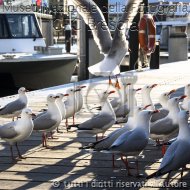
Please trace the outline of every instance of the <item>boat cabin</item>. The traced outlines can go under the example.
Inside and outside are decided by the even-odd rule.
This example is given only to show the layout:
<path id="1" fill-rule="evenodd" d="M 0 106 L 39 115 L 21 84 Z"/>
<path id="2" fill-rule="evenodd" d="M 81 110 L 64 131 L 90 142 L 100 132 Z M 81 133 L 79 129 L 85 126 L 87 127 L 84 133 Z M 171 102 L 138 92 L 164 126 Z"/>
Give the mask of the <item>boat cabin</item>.
<path id="1" fill-rule="evenodd" d="M 16 13 L 12 12 L 10 13 L 0 13 L 0 53 L 34 53 L 34 47 L 37 46 L 46 46 L 45 42 L 42 35 L 37 18 L 35 14 L 36 13 Z"/>

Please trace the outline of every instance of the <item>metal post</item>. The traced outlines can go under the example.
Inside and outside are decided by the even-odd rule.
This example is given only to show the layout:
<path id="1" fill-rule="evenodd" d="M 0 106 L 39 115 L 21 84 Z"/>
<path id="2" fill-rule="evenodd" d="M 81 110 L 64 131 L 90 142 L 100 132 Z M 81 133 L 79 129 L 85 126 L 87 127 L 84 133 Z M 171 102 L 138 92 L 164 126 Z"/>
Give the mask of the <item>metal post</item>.
<path id="1" fill-rule="evenodd" d="M 78 46 L 79 50 L 78 48 L 79 60 L 79 66 L 78 77 L 79 81 L 82 80 L 88 79 L 87 78 L 87 69 L 88 63 L 87 54 L 86 49 L 87 51 L 87 44 L 86 33 L 87 29 L 86 31 L 86 26 L 81 16 L 79 16 L 78 19 L 77 26 L 78 24 L 77 29 L 77 40 L 78 40 L 77 42 Z"/>

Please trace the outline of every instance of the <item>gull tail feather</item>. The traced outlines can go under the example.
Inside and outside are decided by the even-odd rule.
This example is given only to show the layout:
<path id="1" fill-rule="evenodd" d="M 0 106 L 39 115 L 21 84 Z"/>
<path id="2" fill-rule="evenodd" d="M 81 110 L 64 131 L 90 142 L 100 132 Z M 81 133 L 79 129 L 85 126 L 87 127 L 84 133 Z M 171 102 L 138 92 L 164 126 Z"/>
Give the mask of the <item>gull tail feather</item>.
<path id="1" fill-rule="evenodd" d="M 112 59 L 105 57 L 102 61 L 92 66 L 88 67 L 89 72 L 94 75 L 97 76 L 114 76 L 120 74 L 120 70 L 119 66 L 114 59 Z"/>
<path id="2" fill-rule="evenodd" d="M 108 137 L 106 137 L 102 139 L 93 143 L 89 143 L 89 144 L 79 148 L 80 149 L 91 149 L 95 148 L 96 145 L 106 139 Z"/>
<path id="3" fill-rule="evenodd" d="M 146 179 L 150 179 L 155 177 L 159 177 L 159 176 L 163 175 L 159 169 L 158 171 L 154 172 L 154 173 L 147 176 Z"/>

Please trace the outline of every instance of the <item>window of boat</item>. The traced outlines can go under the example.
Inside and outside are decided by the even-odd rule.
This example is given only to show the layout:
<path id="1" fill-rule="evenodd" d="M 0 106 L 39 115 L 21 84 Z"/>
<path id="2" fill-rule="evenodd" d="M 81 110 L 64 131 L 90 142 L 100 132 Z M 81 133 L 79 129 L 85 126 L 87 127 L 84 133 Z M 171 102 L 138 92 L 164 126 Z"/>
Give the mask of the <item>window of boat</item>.
<path id="1" fill-rule="evenodd" d="M 35 19 L 34 15 L 14 14 L 10 14 L 12 15 L 6 15 L 7 17 L 8 22 L 10 30 L 12 37 L 17 38 L 38 38 L 40 37 L 40 33 L 39 32 L 37 23 Z"/>
<path id="2" fill-rule="evenodd" d="M 5 24 L 5 20 L 4 17 L 0 15 L 0 38 L 8 38 L 9 36 L 6 23 Z"/>

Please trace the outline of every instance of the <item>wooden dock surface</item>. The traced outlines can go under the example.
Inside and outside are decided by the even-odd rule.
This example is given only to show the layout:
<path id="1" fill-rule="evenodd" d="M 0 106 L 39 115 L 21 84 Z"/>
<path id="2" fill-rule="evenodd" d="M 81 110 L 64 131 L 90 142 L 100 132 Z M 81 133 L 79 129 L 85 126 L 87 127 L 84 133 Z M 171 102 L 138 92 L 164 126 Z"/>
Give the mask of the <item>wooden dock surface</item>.
<path id="1" fill-rule="evenodd" d="M 14 164 L 11 162 L 9 146 L 4 141 L 0 140 L 0 189 L 15 189 L 19 190 L 32 189 L 78 189 L 88 189 L 86 190 L 99 189 L 105 190 L 112 189 L 140 189 L 144 190 L 155 189 L 164 189 L 164 182 L 166 182 L 167 174 L 159 179 L 153 179 L 146 181 L 145 178 L 128 177 L 124 165 L 117 156 L 116 166 L 113 170 L 112 165 L 112 156 L 104 153 L 93 153 L 79 149 L 82 145 L 95 141 L 95 137 L 88 135 L 79 135 L 73 130 L 66 133 L 64 120 L 60 126 L 61 134 L 54 133 L 55 139 L 49 139 L 48 143 L 52 148 L 46 149 L 41 146 L 41 133 L 34 132 L 30 138 L 19 145 L 21 152 L 27 158 Z M 184 85 L 190 82 L 190 62 L 179 62 L 175 64 L 171 63 L 166 65 L 162 65 L 159 70 L 146 71 L 137 73 L 137 81 L 134 87 L 139 88 L 146 84 L 151 84 L 156 83 L 159 85 L 150 93 L 154 103 L 158 103 L 158 97 L 160 93 L 173 89 L 177 89 L 176 96 L 183 94 L 183 89 Z M 158 169 L 162 157 L 160 148 L 153 146 L 151 140 L 149 144 L 146 148 L 139 159 L 140 172 L 146 176 L 152 173 Z M 76 115 L 76 123 L 82 122 L 90 118 L 95 112 L 90 110 L 93 106 L 98 105 L 97 94 L 100 90 L 107 88 L 107 80 L 95 81 L 96 86 L 92 90 L 87 92 L 87 87 L 83 92 L 85 105 L 81 112 Z M 28 93 L 29 105 L 35 113 L 46 107 L 46 96 L 50 93 L 64 92 L 69 85 L 58 87 Z M 184 173 L 184 178 L 182 182 L 180 180 L 180 171 L 177 171 L 172 174 L 172 179 L 171 186 L 167 189 L 186 189 L 190 189 L 190 177 L 189 173 L 190 165 L 187 165 L 187 169 Z M 0 99 L 0 105 L 4 104 L 12 99 L 8 97 Z M 122 125 L 115 125 L 105 133 L 107 134 L 116 129 L 122 127 Z M 134 158 L 130 157 L 130 166 L 135 168 Z M 1 124 L 8 122 L 11 119 L 0 119 Z M 138 105 L 141 103 L 141 95 L 137 94 Z M 132 168 L 132 174 L 135 175 L 136 170 Z M 71 118 L 68 122 L 72 122 Z"/>

